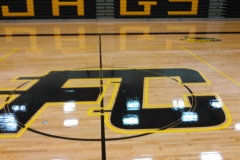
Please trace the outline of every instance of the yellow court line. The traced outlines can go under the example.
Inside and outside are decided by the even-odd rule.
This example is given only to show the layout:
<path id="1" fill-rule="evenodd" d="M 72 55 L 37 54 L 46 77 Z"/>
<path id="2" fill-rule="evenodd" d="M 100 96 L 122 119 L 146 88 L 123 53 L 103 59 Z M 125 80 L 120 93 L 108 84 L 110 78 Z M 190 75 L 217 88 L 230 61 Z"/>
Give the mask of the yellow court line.
<path id="1" fill-rule="evenodd" d="M 113 106 L 115 98 L 116 98 L 117 94 L 117 93 L 119 89 L 120 84 L 108 84 L 108 86 L 113 85 L 115 85 L 114 90 L 109 103 L 105 108 L 105 105 L 103 109 L 106 110 L 111 109 L 112 105 Z M 95 116 L 106 115 L 106 111 L 105 113 L 96 113 L 92 112 L 95 110 L 99 110 L 99 108 L 95 108 L 95 107 L 93 108 L 89 108 L 89 110 L 87 114 L 89 116 Z"/>
<path id="2" fill-rule="evenodd" d="M 38 82 L 40 80 L 31 80 L 28 84 L 28 85 L 23 88 L 0 88 L 1 91 L 26 91 L 27 90 Z M 22 81 L 23 82 L 27 82 L 27 80 L 12 80 L 12 82 L 18 81 L 18 82 Z"/>
<path id="3" fill-rule="evenodd" d="M 144 107 L 142 108 L 146 109 L 159 108 L 173 108 L 173 104 L 153 104 L 149 105 L 149 104 L 148 101 L 149 103 L 148 96 L 149 98 L 148 92 L 149 94 L 148 88 L 149 90 L 148 84 L 149 86 L 149 79 L 160 79 L 173 78 L 177 79 L 179 85 L 183 85 L 183 83 L 181 83 L 181 78 L 177 76 L 169 76 L 171 77 L 166 77 L 150 78 L 145 78 L 145 82 L 144 86 L 145 84 L 144 89 L 145 87 L 144 96 L 145 94 L 144 99 Z M 186 108 L 190 108 L 190 104 L 188 103 L 187 98 L 186 99 L 183 95 L 184 102 L 186 106 L 184 107 Z"/>
<path id="4" fill-rule="evenodd" d="M 18 48 L 13 49 L 11 52 L 10 52 L 1 58 L 0 59 L 0 63 L 2 61 L 9 56 L 18 50 Z"/>
<path id="5" fill-rule="evenodd" d="M 233 82 L 234 83 L 240 86 L 240 83 L 235 80 L 229 76 L 219 70 L 213 66 L 211 65 L 207 62 L 193 53 L 190 51 L 181 46 L 179 47 L 184 50 L 193 56 L 197 59 L 204 63 L 216 71 L 220 74 L 222 75 Z"/>
<path id="6" fill-rule="evenodd" d="M 0 97 L 5 97 L 3 98 L 7 97 L 5 98 L 10 97 L 9 99 L 2 104 L 0 104 L 0 110 L 2 110 L 3 109 L 5 105 L 10 103 L 18 97 L 19 96 L 14 94 L 12 95 L 7 94 L 4 94 L 0 95 Z"/>

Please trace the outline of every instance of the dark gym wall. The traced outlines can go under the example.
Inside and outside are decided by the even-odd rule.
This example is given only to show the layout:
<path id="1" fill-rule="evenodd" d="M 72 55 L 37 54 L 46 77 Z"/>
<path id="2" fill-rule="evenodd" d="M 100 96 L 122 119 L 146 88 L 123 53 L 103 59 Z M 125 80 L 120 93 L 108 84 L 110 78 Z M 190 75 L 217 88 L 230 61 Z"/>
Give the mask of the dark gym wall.
<path id="1" fill-rule="evenodd" d="M 227 1 L 226 12 L 226 18 L 240 18 L 240 0 L 229 0 Z"/>
<path id="2" fill-rule="evenodd" d="M 0 20 L 13 19 L 84 19 L 97 18 L 96 13 L 96 8 L 100 8 L 104 14 L 108 12 L 107 8 L 109 7 L 114 9 L 114 13 L 112 12 L 113 17 L 117 19 L 122 18 L 211 18 L 211 9 L 210 2 L 218 5 L 213 8 L 221 8 L 221 13 L 217 14 L 224 18 L 240 18 L 240 0 L 186 0 L 181 2 L 181 0 L 113 0 L 46 0 L 0 0 Z M 102 2 L 112 6 L 103 7 L 99 2 Z M 98 4 L 99 6 L 95 5 Z"/>
<path id="3" fill-rule="evenodd" d="M 65 0 L 1 0 L 0 3 L 0 19 L 71 19 L 92 18 L 96 18 L 96 0 L 71 0 L 73 1 Z M 59 11 L 58 13 L 58 9 L 59 7 Z"/>

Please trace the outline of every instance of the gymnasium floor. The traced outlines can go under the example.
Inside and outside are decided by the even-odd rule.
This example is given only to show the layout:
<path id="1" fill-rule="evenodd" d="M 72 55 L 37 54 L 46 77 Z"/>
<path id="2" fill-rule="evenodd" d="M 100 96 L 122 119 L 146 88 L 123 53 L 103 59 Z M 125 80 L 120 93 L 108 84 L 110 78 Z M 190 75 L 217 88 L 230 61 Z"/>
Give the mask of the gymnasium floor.
<path id="1" fill-rule="evenodd" d="M 238 160 L 240 156 L 240 37 L 240 22 L 234 21 L 165 21 L 159 22 L 138 21 L 134 22 L 80 22 L 0 23 L 0 30 L 0 156 L 0 160 L 222 160 Z M 186 37 L 202 37 L 193 39 L 180 40 Z"/>

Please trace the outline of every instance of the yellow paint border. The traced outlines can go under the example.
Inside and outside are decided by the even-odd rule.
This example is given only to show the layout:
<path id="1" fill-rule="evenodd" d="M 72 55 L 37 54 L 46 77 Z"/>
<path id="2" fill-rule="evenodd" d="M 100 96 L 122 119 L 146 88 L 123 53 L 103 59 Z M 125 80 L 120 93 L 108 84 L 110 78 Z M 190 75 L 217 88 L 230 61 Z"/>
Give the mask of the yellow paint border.
<path id="1" fill-rule="evenodd" d="M 106 85 L 103 85 L 103 91 L 101 95 L 99 96 L 97 101 L 89 102 L 90 101 L 82 102 L 75 102 L 75 104 L 100 104 L 101 101 L 107 89 L 108 85 L 115 85 L 114 91 L 108 106 L 103 108 L 109 109 L 112 105 L 113 107 L 114 99 L 117 94 L 118 89 L 120 85 L 119 83 L 110 83 L 113 82 L 121 82 L 121 78 L 103 78 L 102 80 L 106 79 L 107 80 L 108 80 Z M 27 123 L 24 128 L 23 128 L 16 134 L 6 134 L 0 135 L 0 138 L 15 138 L 19 137 L 26 131 L 28 127 L 30 127 L 33 122 L 41 115 L 48 106 L 53 105 L 61 105 L 65 103 L 63 102 L 55 102 L 51 103 L 45 103 L 38 111 Z M 211 84 L 210 82 L 201 71 L 195 69 L 184 67 L 166 67 L 152 68 L 146 67 L 148 68 L 143 68 L 137 69 L 135 70 L 148 69 L 171 69 L 175 68 L 176 69 L 189 69 L 197 71 L 204 79 L 205 80 L 207 84 Z M 99 70 L 100 72 L 100 68 L 85 68 L 81 69 L 77 69 L 69 70 L 64 69 L 50 70 L 46 71 L 43 75 L 34 75 L 37 76 L 44 76 L 50 73 L 50 72 L 59 71 L 69 71 L 88 70 Z M 115 129 L 108 121 L 109 113 L 104 113 L 105 117 L 105 122 L 108 127 L 113 130 L 118 132 L 125 133 L 118 129 Z M 133 68 L 104 68 L 101 70 L 131 70 L 135 68 Z M 103 114 L 99 113 L 93 114 L 92 111 L 96 108 L 90 108 L 87 115 L 92 116 L 92 115 L 97 116 Z M 138 132 L 134 131 L 134 133 L 149 133 L 148 129 L 147 131 L 142 131 Z M 66 86 L 70 83 L 69 82 L 63 85 L 64 88 L 69 88 Z M 18 77 L 15 77 L 12 81 L 16 81 Z M 35 83 L 39 80 L 31 80 Z M 91 79 L 96 80 L 96 77 Z M 160 131 L 163 132 L 167 132 L 165 129 L 164 131 Z M 170 132 L 176 132 L 174 131 L 167 131 Z M 180 80 L 177 82 L 180 83 Z M 132 134 L 132 131 L 131 133 L 128 134 Z M 100 78 L 97 79 L 100 80 Z M 156 132 L 155 130 L 154 133 Z"/>
<path id="2" fill-rule="evenodd" d="M 55 102 L 51 103 L 45 103 L 38 111 L 27 123 L 25 126 L 25 128 L 20 129 L 18 133 L 14 134 L 0 134 L 0 138 L 16 138 L 21 136 L 31 125 L 45 110 L 48 107 L 54 105 L 63 105 L 66 103 L 64 102 Z M 114 82 L 122 80 L 119 78 L 103 78 L 103 80 L 107 80 L 107 84 L 103 85 L 97 85 L 103 87 L 103 91 L 101 95 L 98 97 L 97 101 L 89 101 L 73 102 L 76 104 L 92 104 L 92 105 L 96 104 L 100 104 L 106 92 L 108 85 L 106 85 L 111 83 L 110 79 L 111 80 L 114 80 Z M 5 104 L 9 103 L 15 99 L 15 98 L 19 96 L 15 95 L 9 99 L 9 100 L 0 106 L 5 106 Z M 62 86 L 65 86 L 61 88 L 70 88 L 67 85 L 74 79 L 70 79 Z M 92 78 L 94 80 L 100 80 L 100 78 Z M 84 79 L 84 78 L 80 80 L 87 80 L 86 79 L 86 78 Z M 2 97 L 5 97 L 5 95 L 2 95 Z M 18 78 L 14 78 L 13 81 L 16 79 Z M 74 86 L 71 86 L 71 88 L 73 87 L 74 89 Z M 87 79 L 90 80 L 91 80 L 91 78 Z M 75 78 L 74 80 L 76 80 Z"/>
<path id="3" fill-rule="evenodd" d="M 25 128 L 22 128 L 18 133 L 14 134 L 5 134 L 1 135 L 0 133 L 0 138 L 16 138 L 21 136 L 31 125 L 45 110 L 48 106 L 57 105 L 63 105 L 67 102 L 53 102 L 51 103 L 45 103 L 38 111 L 27 123 L 25 126 Z M 101 95 L 98 97 L 97 101 L 89 101 L 73 102 L 78 105 L 79 104 L 100 104 L 102 99 L 103 99 L 104 94 L 105 94 L 107 89 L 107 85 L 104 85 L 103 87 L 103 91 Z"/>
<path id="4" fill-rule="evenodd" d="M 118 128 L 112 125 L 110 121 L 110 114 L 106 112 L 104 115 L 105 115 L 105 120 L 104 120 L 107 126 L 107 127 L 116 132 L 127 134 L 136 134 L 155 133 L 161 133 L 180 132 L 197 132 L 214 131 L 223 129 L 227 127 L 232 123 L 232 119 L 230 113 L 225 105 L 221 100 L 218 94 L 216 93 L 208 93 L 206 94 L 185 94 L 185 96 L 195 95 L 196 96 L 215 96 L 217 100 L 221 103 L 222 103 L 222 107 L 226 117 L 226 119 L 224 123 L 217 126 L 209 127 L 203 127 L 185 128 L 179 128 L 181 129 L 174 128 L 170 128 L 165 130 L 149 129 L 145 129 L 127 130 Z"/>
<path id="5" fill-rule="evenodd" d="M 114 83 L 110 84 L 107 86 L 111 85 L 115 85 L 114 90 L 111 97 L 109 104 L 105 107 L 104 105 L 103 109 L 106 110 L 109 110 L 113 107 L 114 101 L 117 95 L 118 89 L 119 91 L 120 83 L 115 83 L 113 84 Z M 105 113 L 99 113 L 101 112 L 95 113 L 92 111 L 96 110 L 100 110 L 103 108 L 98 107 L 100 108 L 93 107 L 95 108 L 89 108 L 88 114 L 86 115 L 91 116 L 96 116 L 105 115 Z"/>
<path id="6" fill-rule="evenodd" d="M 59 71 L 79 71 L 86 70 L 84 71 L 89 70 L 87 71 L 96 70 L 98 71 L 103 70 L 135 70 L 133 69 L 137 70 L 152 69 L 186 69 L 193 70 L 199 73 L 203 78 L 206 82 L 207 84 L 211 84 L 211 83 L 205 75 L 200 70 L 188 67 L 164 67 L 158 66 L 160 67 L 153 67 L 137 68 L 125 68 L 121 67 L 117 68 L 88 68 L 74 69 L 68 70 L 70 69 L 64 68 L 54 69 L 48 70 L 42 74 L 30 75 L 26 76 L 25 74 L 26 77 L 40 77 L 48 75 L 50 72 Z M 18 78 L 18 77 L 25 77 L 23 76 L 18 76 L 17 78 L 16 76 L 13 80 Z M 191 85 L 191 83 L 190 83 L 186 83 L 184 84 Z"/>
<path id="7" fill-rule="evenodd" d="M 121 82 L 121 78 L 101 78 L 103 79 L 99 78 L 76 78 L 72 79 L 68 79 L 65 83 L 61 88 L 78 88 L 93 87 L 97 87 L 104 86 L 104 85 L 96 84 L 83 84 L 71 86 L 68 85 L 73 81 L 88 81 L 92 80 L 100 82 L 98 81 L 103 80 L 103 81 L 107 80 L 106 84 L 105 85 L 108 85 L 112 82 Z"/>
<path id="8" fill-rule="evenodd" d="M 177 76 L 172 76 L 170 77 L 157 77 L 145 78 L 144 85 L 144 102 L 143 109 L 147 109 L 160 108 L 173 108 L 173 104 L 169 103 L 170 104 L 153 104 L 149 105 L 148 100 L 149 94 L 148 96 L 149 91 L 148 93 L 149 85 L 148 87 L 149 83 L 149 80 L 152 79 L 166 79 L 173 78 L 177 80 L 179 85 L 181 86 L 185 85 L 181 82 L 181 78 Z M 185 104 L 185 108 L 189 108 L 191 107 L 186 97 L 183 96 L 182 98 L 183 98 Z"/>
<path id="9" fill-rule="evenodd" d="M 18 82 L 22 81 L 24 84 L 24 82 L 28 82 L 29 81 L 29 82 L 25 87 L 21 88 L 0 88 L 1 91 L 26 91 L 27 90 L 37 83 L 39 80 L 21 80 L 17 80 L 18 77 L 17 77 L 12 80 L 10 81 L 13 82 Z"/>
<path id="10" fill-rule="evenodd" d="M 7 101 L 2 104 L 0 104 L 0 110 L 3 109 L 6 104 L 10 103 L 14 100 L 20 95 L 16 94 L 10 95 L 8 94 L 1 94 L 0 97 L 7 97 L 5 98 L 10 97 Z"/>

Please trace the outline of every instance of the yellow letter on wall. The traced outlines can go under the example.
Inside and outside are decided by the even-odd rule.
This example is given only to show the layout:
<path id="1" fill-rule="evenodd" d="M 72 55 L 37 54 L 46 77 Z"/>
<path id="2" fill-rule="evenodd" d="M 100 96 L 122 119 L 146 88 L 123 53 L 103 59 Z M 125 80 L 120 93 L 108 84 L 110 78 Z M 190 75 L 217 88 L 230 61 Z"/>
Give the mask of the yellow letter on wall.
<path id="1" fill-rule="evenodd" d="M 84 0 L 78 0 L 75 2 L 70 1 L 72 2 L 59 2 L 59 0 L 52 0 L 52 6 L 53 12 L 53 16 L 58 16 L 60 15 L 59 11 L 59 7 L 62 6 L 77 6 L 78 14 L 78 16 L 83 16 L 84 14 Z"/>
<path id="2" fill-rule="evenodd" d="M 192 11 L 170 11 L 169 10 L 168 15 L 197 15 L 198 11 L 198 1 L 200 0 L 169 0 L 169 2 L 190 2 L 192 3 L 191 10 Z"/>
<path id="3" fill-rule="evenodd" d="M 144 11 L 127 11 L 127 0 L 121 0 L 120 3 L 120 15 L 138 15 L 136 16 L 143 15 L 151 15 L 151 5 L 157 5 L 157 2 L 155 1 L 142 1 L 138 2 L 139 5 L 143 5 L 144 7 Z"/>
<path id="4" fill-rule="evenodd" d="M 21 16 L 19 17 L 23 16 L 21 17 L 28 16 L 34 16 L 34 7 L 33 0 L 28 0 L 26 1 L 27 7 L 27 12 L 14 12 L 10 13 L 9 11 L 9 7 L 7 6 L 2 6 L 2 13 L 3 17 L 14 17 Z"/>

